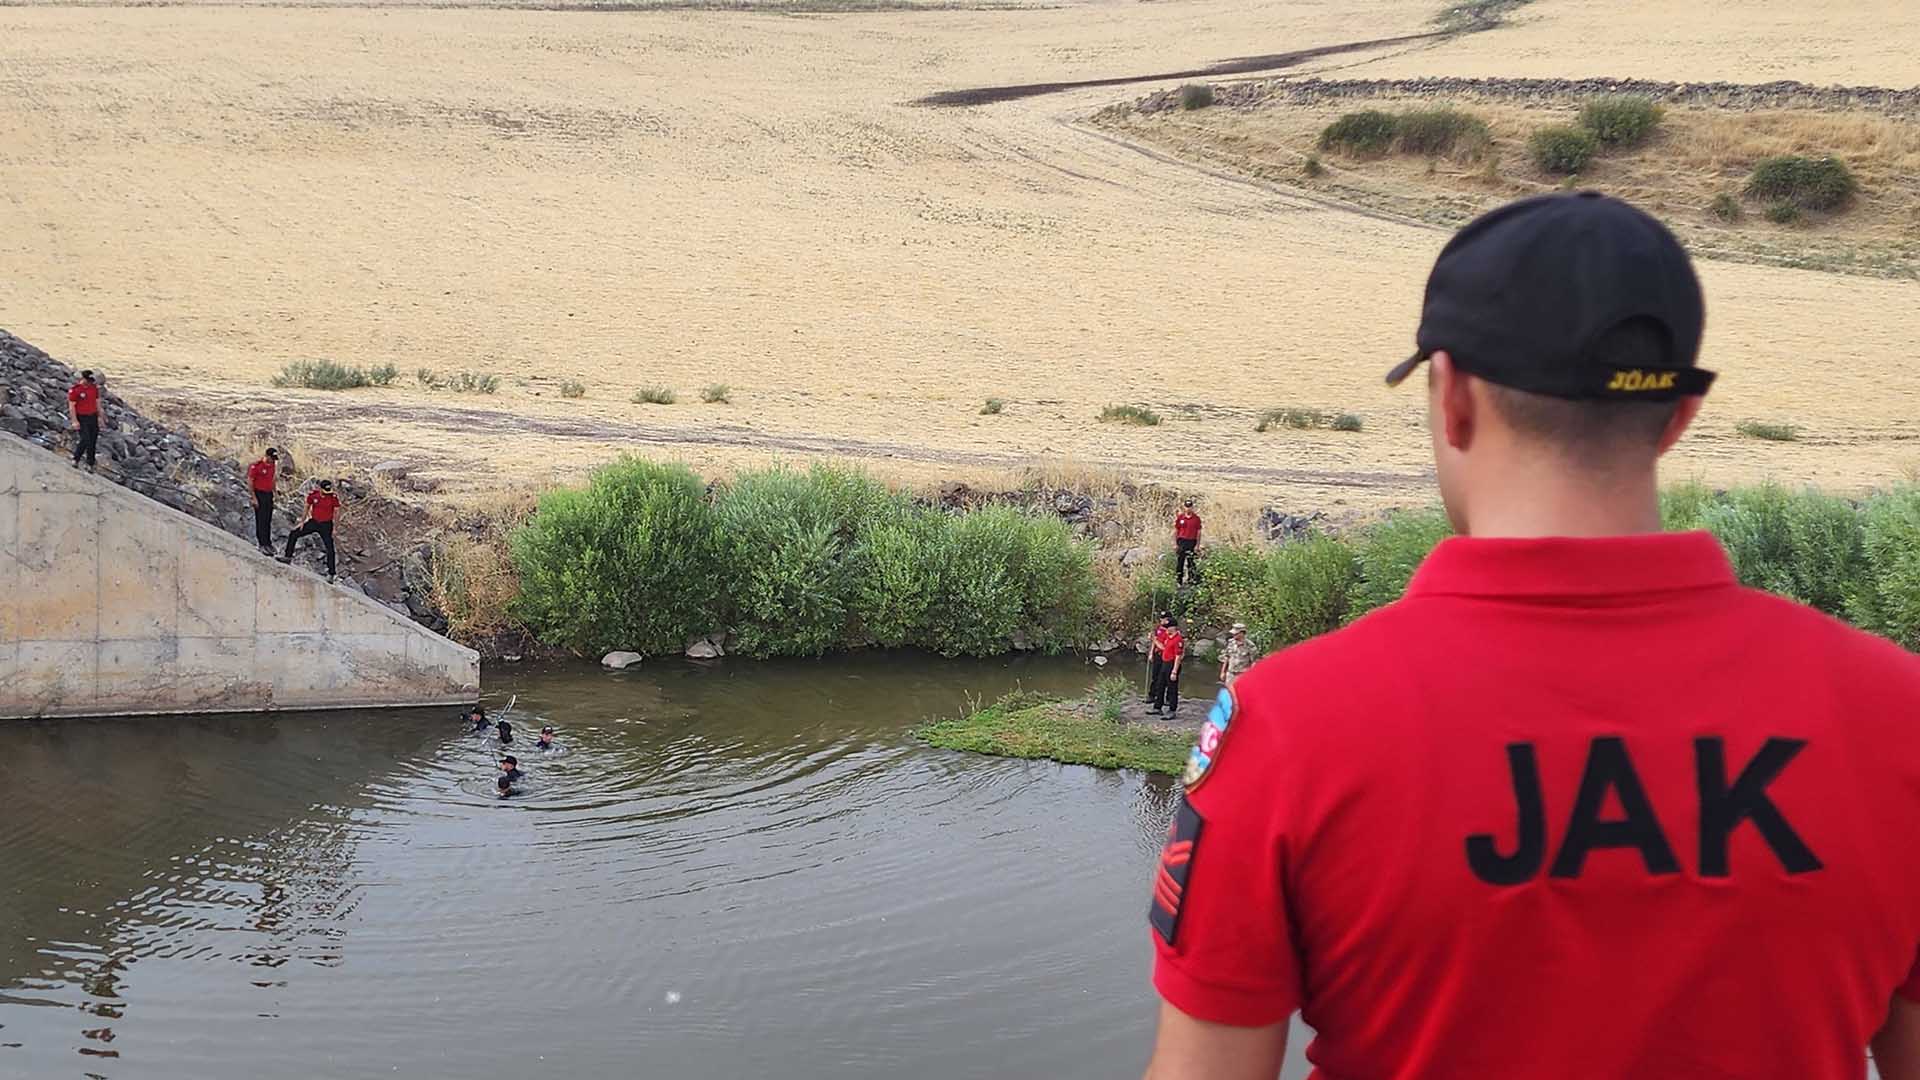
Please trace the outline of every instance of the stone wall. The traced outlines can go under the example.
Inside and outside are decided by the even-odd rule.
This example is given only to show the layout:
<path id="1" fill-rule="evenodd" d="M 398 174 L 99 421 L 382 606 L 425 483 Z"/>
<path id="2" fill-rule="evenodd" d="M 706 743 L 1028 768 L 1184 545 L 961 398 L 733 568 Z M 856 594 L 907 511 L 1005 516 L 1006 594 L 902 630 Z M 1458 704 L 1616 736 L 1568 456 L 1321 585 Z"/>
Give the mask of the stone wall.
<path id="1" fill-rule="evenodd" d="M 1581 103 L 1599 96 L 1619 94 L 1643 95 L 1665 103 L 1709 106 L 1742 111 L 1765 109 L 1866 110 L 1893 116 L 1920 116 L 1920 87 L 1901 90 L 1876 87 L 1820 87 L 1793 81 L 1746 84 L 1720 82 L 1686 83 L 1631 79 L 1530 79 L 1437 77 L 1383 80 L 1290 79 L 1280 78 L 1221 83 L 1213 87 L 1215 107 L 1242 109 L 1333 100 L 1396 97 L 1432 99 L 1446 104 L 1475 99 L 1504 101 L 1525 105 L 1561 105 Z M 1102 111 L 1122 115 L 1131 112 L 1150 114 L 1180 109 L 1180 90 L 1176 86 Z"/>
<path id="2" fill-rule="evenodd" d="M 64 459 L 11 434 L 0 434 L 0 717 L 132 714 L 464 703 L 478 696 L 478 654 L 427 630 L 357 591 L 330 585 L 314 573 L 268 560 L 251 543 L 72 466 Z"/>

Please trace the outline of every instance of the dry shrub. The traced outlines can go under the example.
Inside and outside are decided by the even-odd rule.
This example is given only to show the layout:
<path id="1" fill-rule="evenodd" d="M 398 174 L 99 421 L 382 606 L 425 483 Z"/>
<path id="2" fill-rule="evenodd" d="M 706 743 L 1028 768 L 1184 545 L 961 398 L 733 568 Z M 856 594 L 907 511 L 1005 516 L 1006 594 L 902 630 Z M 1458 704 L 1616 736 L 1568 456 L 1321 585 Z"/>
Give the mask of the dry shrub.
<path id="1" fill-rule="evenodd" d="M 462 641 L 482 640 L 519 627 L 508 611 L 520 594 L 519 576 L 514 567 L 502 533 L 489 532 L 477 537 L 458 532 L 448 534 L 435 544 L 429 581 L 432 604 L 448 618 L 449 636 Z"/>

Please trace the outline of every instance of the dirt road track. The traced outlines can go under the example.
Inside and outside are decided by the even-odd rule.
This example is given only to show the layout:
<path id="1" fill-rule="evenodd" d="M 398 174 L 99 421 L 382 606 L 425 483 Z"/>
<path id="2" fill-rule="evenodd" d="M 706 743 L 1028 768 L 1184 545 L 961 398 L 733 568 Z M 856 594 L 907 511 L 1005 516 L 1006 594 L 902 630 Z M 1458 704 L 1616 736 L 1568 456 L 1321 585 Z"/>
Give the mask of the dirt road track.
<path id="1" fill-rule="evenodd" d="M 423 408 L 411 404 L 358 404 L 337 414 L 337 419 L 352 424 L 394 422 L 443 434 L 451 455 L 476 434 L 533 434 L 587 443 L 662 448 L 716 448 L 836 458 L 889 459 L 942 466 L 1017 468 L 1033 463 L 1034 455 L 978 450 L 951 450 L 896 442 L 764 432 L 740 424 L 716 424 L 697 429 L 657 427 L 611 419 L 575 419 L 454 406 Z M 164 388 L 142 386 L 132 389 L 143 406 L 160 414 L 191 421 L 245 418 L 247 425 L 325 431 L 329 420 L 317 419 L 311 401 L 258 394 L 186 393 Z M 1324 470 L 1183 462 L 1160 469 L 1131 469 L 1145 476 L 1205 478 L 1241 484 L 1279 484 L 1365 490 L 1407 490 L 1431 484 L 1430 472 L 1383 470 Z M 486 458 L 477 454 L 468 466 L 486 469 Z M 348 439 L 332 443 L 344 447 L 355 445 Z"/>
<path id="2" fill-rule="evenodd" d="M 918 105 L 940 107 L 974 106 L 1081 89 L 1118 86 L 1183 79 L 1199 79 L 1282 70 L 1319 58 L 1453 36 L 1459 31 L 1434 31 L 1430 32 L 1310 48 L 1289 52 L 1227 59 L 1205 67 L 1158 73 L 1089 79 L 949 90 L 927 95 L 912 102 Z"/>

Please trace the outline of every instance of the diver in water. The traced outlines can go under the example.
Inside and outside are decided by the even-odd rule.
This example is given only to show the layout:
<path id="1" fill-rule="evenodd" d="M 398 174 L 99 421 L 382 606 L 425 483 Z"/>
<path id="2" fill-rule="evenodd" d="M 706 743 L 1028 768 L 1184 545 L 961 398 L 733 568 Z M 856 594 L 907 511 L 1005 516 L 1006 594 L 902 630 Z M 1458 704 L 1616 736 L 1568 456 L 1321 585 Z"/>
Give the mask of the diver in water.
<path id="1" fill-rule="evenodd" d="M 523 779 L 525 774 L 518 766 L 517 758 L 512 755 L 504 755 L 499 763 L 502 771 L 502 778 L 510 784 L 517 784 Z"/>
<path id="2" fill-rule="evenodd" d="M 541 731 L 538 737 L 538 747 L 544 751 L 550 751 L 556 748 L 555 739 L 555 730 L 550 724 L 542 727 Z"/>
<path id="3" fill-rule="evenodd" d="M 499 742 L 503 745 L 510 745 L 513 740 L 511 723 L 504 718 L 499 720 L 496 724 Z"/>
<path id="4" fill-rule="evenodd" d="M 512 786 L 512 782 L 507 776 L 503 775 L 497 779 L 497 797 L 503 799 L 512 796 L 515 792 Z"/>
<path id="5" fill-rule="evenodd" d="M 491 726 L 486 717 L 484 710 L 480 705 L 476 704 L 466 715 L 471 723 L 471 733 L 479 733 Z"/>

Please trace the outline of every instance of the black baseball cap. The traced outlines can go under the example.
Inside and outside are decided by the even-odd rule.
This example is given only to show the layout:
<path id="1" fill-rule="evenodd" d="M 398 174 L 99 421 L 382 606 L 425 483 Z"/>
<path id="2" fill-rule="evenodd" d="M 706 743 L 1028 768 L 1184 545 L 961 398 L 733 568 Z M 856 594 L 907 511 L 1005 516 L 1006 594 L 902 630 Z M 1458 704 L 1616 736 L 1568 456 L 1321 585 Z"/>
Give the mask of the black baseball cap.
<path id="1" fill-rule="evenodd" d="M 1670 231 L 1652 217 L 1621 200 L 1589 191 L 1531 197 L 1497 208 L 1465 226 L 1443 248 L 1428 279 L 1414 354 L 1387 373 L 1387 384 L 1395 387 L 1436 351 L 1447 351 L 1459 369 L 1517 390 L 1576 400 L 1659 401 L 1706 393 L 1715 375 L 1696 366 L 1704 322 L 1703 294 L 1687 254 Z M 1626 368 L 1602 361 L 1592 351 L 1605 334 L 1628 321 L 1656 328 L 1665 345 L 1663 362 Z"/>

